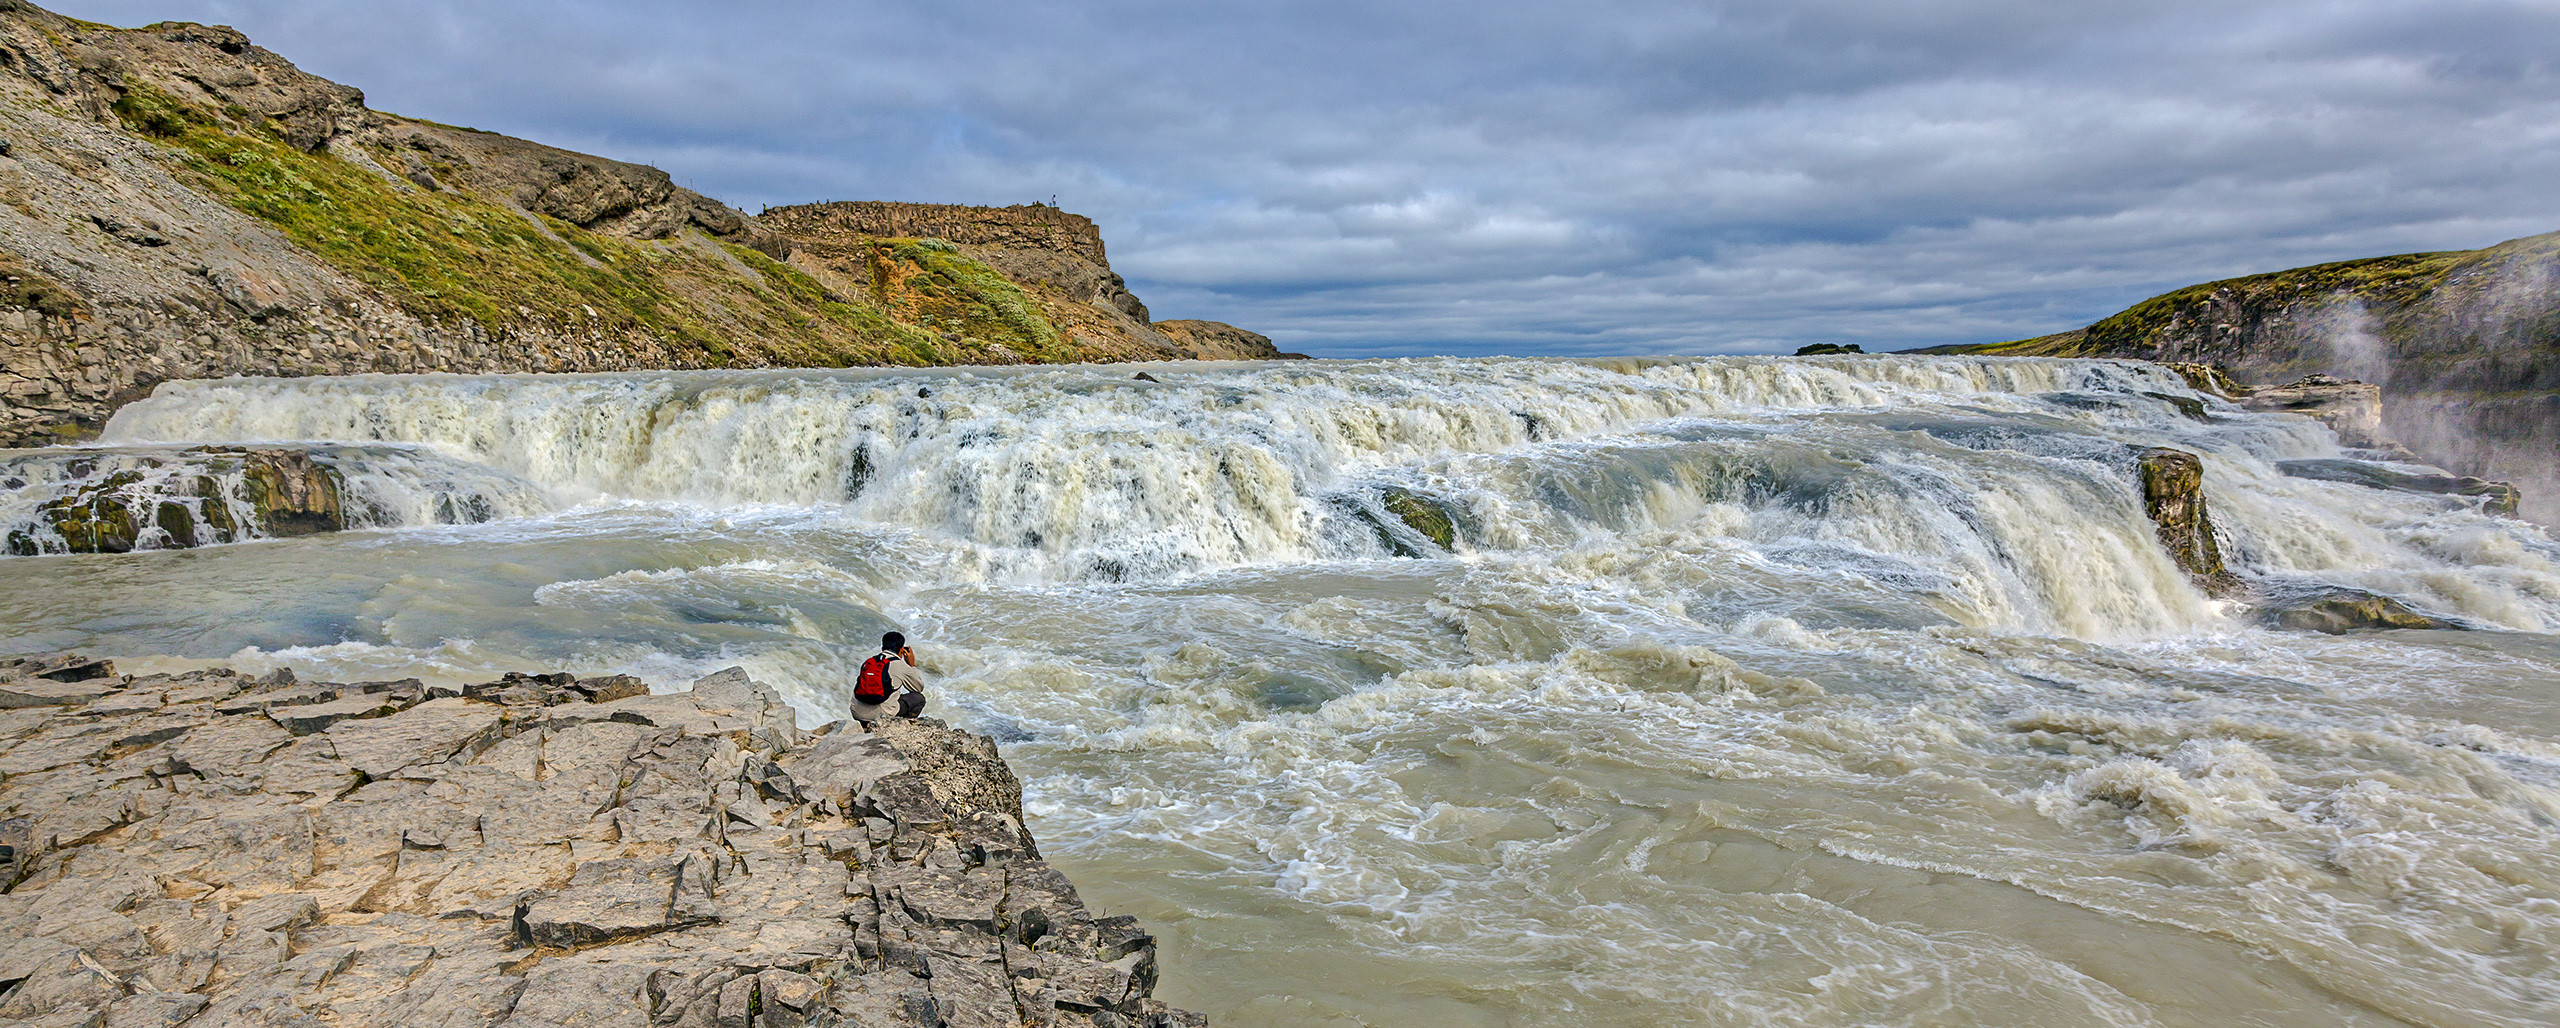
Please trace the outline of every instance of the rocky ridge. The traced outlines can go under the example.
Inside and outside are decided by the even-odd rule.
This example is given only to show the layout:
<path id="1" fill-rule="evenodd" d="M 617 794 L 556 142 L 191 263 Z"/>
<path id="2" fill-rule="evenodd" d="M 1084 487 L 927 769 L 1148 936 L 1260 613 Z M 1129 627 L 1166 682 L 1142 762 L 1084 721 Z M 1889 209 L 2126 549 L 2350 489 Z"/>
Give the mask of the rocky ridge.
<path id="1" fill-rule="evenodd" d="M 378 372 L 519 372 L 1180 358 L 1199 349 L 1130 319 L 1121 307 L 989 267 L 957 252 L 905 263 L 935 265 L 936 304 L 827 288 L 791 260 L 796 243 L 756 218 L 674 184 L 662 170 L 367 108 L 360 90 L 311 75 L 229 28 L 173 22 L 125 30 L 64 17 L 19 0 L 0 0 L 0 447 L 87 438 L 116 407 L 171 379 Z M 903 226 L 966 236 L 994 208 L 920 208 Z M 997 321 L 1021 330 L 978 335 L 942 314 L 976 307 L 1028 314 Z M 1066 237 L 1023 238 L 1009 248 L 1025 267 Z M 1096 236 L 1090 257 L 1070 244 L 1058 260 L 1103 268 Z"/>
<path id="2" fill-rule="evenodd" d="M 758 220 L 790 242 L 790 263 L 836 293 L 863 297 L 907 323 L 937 326 L 955 335 L 996 340 L 1028 354 L 1069 341 L 1078 352 L 1146 359 L 1269 359 L 1283 356 L 1266 337 L 1214 321 L 1151 322 L 1149 310 L 1109 266 L 1103 240 L 1092 220 L 1042 204 L 988 207 L 868 201 L 767 207 Z M 1014 310 L 987 300 L 1004 292 L 968 281 L 992 273 L 1021 288 L 1029 302 Z"/>
<path id="3" fill-rule="evenodd" d="M 734 668 L 657 695 L 636 679 L 517 675 L 457 689 L 399 682 L 305 683 L 286 672 L 253 679 L 228 670 L 128 677 L 102 661 L 57 655 L 0 660 L 0 1010 L 9 1023 L 70 1026 L 272 1025 L 605 1026 L 1168 1026 L 1206 1023 L 1154 1000 L 1155 943 L 1131 918 L 1093 916 L 1022 828 L 1020 787 L 990 742 L 930 719 L 800 730 L 776 693 Z"/>

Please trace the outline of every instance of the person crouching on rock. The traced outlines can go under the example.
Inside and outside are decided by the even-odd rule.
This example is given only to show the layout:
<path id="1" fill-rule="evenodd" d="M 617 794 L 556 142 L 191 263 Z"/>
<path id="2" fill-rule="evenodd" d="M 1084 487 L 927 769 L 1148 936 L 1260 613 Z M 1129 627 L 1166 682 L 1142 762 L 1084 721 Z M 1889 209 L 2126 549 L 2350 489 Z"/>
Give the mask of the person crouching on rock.
<path id="1" fill-rule="evenodd" d="M 926 704 L 921 673 L 916 666 L 913 651 L 906 647 L 903 635 L 894 631 L 883 634 L 880 652 L 865 660 L 858 674 L 850 714 L 867 729 L 879 720 L 891 716 L 914 718 L 920 715 Z M 896 701 L 893 709 L 891 703 L 893 693 Z"/>

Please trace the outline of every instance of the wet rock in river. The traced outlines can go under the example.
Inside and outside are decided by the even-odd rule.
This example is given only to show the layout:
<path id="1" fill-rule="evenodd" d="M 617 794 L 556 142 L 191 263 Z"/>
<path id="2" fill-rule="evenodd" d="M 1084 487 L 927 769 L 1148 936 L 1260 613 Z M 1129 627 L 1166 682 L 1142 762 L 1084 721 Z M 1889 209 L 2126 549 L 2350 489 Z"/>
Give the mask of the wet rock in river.
<path id="1" fill-rule="evenodd" d="M 2241 583 L 2226 567 L 2218 547 L 2203 488 L 2202 464 L 2198 455 L 2177 449 L 2156 447 L 2139 450 L 2136 457 L 2147 516 L 2154 522 L 2157 535 L 2177 566 L 2210 595 L 2222 596 L 2240 592 Z"/>
<path id="2" fill-rule="evenodd" d="M 1339 495 L 1328 501 L 1336 511 L 1365 525 L 1387 551 L 1397 557 L 1420 558 L 1438 556 L 1454 551 L 1459 533 L 1458 511 L 1450 502 L 1428 493 L 1399 486 L 1388 486 L 1377 491 L 1374 508 L 1355 495 Z"/>
<path id="3" fill-rule="evenodd" d="M 2261 612 L 2268 623 L 2280 628 L 2336 634 L 2371 629 L 2458 629 L 2463 626 L 2414 610 L 2396 599 L 2365 591 L 2345 588 L 2328 588 L 2312 594 L 2269 603 Z"/>
<path id="4" fill-rule="evenodd" d="M 5 542 L 9 553 L 24 556 L 48 552 L 122 553 L 141 548 L 188 548 L 252 537 L 296 536 L 349 528 L 342 474 L 299 450 L 198 447 L 166 455 L 135 457 L 129 466 L 97 478 L 75 481 L 66 493 L 40 505 L 36 523 L 11 530 Z"/>
<path id="5" fill-rule="evenodd" d="M 1382 492 L 1381 505 L 1406 525 L 1444 550 L 1455 549 L 1456 529 L 1453 513 L 1443 501 L 1419 492 L 1398 487 L 1391 487 Z"/>
<path id="6" fill-rule="evenodd" d="M 2234 379 L 2222 368 L 2207 364 L 2187 362 L 2163 362 L 2162 366 L 2178 374 L 2195 391 L 2233 400 L 2249 395 L 2253 390 Z"/>
<path id="7" fill-rule="evenodd" d="M 238 456 L 246 501 L 261 532 L 271 536 L 290 536 L 339 531 L 347 527 L 342 476 L 333 468 L 314 462 L 307 452 L 287 450 L 204 447 L 189 452 Z"/>
<path id="8" fill-rule="evenodd" d="M 2481 499 L 2485 511 L 2512 517 L 2517 514 L 2522 493 L 2514 484 L 2441 473 L 2402 471 L 2381 463 L 2349 459 L 2305 459 L 2276 461 L 2278 469 L 2288 476 L 2361 485 L 2371 488 Z"/>
<path id="9" fill-rule="evenodd" d="M 2385 442 L 2381 414 L 2381 390 L 2378 385 L 2315 374 L 2285 385 L 2254 388 L 2234 401 L 2252 411 L 2294 413 L 2311 417 L 2332 430 L 2345 447 L 2371 447 Z"/>

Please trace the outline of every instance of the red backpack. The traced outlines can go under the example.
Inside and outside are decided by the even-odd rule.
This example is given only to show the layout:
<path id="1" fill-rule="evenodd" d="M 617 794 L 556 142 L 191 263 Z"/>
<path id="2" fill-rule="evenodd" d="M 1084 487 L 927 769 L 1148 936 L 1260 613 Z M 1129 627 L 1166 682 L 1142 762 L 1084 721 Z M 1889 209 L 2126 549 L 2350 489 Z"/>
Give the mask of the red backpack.
<path id="1" fill-rule="evenodd" d="M 866 704 L 881 704 L 889 698 L 891 691 L 888 673 L 891 656 L 884 652 L 872 656 L 863 663 L 858 676 L 854 697 L 858 702 Z"/>

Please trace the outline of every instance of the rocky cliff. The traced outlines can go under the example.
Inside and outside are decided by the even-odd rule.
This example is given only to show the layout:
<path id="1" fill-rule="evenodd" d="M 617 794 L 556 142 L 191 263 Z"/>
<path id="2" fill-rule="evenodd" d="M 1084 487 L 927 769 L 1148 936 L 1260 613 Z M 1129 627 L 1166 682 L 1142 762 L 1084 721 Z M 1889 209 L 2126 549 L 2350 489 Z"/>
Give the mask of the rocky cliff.
<path id="1" fill-rule="evenodd" d="M 986 209 L 911 205 L 882 222 L 880 273 L 833 289 L 810 273 L 833 268 L 823 247 L 841 236 L 815 231 L 820 252 L 800 256 L 793 236 L 673 183 L 661 170 L 368 109 L 360 91 L 307 74 L 231 29 L 173 22 L 119 30 L 0 0 L 0 432 L 0 446 L 84 438 L 118 405 L 175 378 L 425 371 L 594 371 L 660 368 L 972 363 L 1182 357 L 1197 350 L 1156 331 L 1105 263 L 1089 221 L 1050 211 L 1059 232 L 1003 235 L 987 228 L 1026 220 Z M 897 234 L 930 231 L 980 241 L 948 245 Z M 990 267 L 962 248 L 1007 256 L 1006 268 Z M 1052 254 L 1064 272 L 1035 267 Z"/>
<path id="2" fill-rule="evenodd" d="M 2083 329 L 2014 342 L 1931 351 L 2037 356 L 2101 356 L 2217 365 L 2245 383 L 2284 382 L 2317 373 L 2376 383 L 2382 388 L 2382 431 L 2434 462 L 2523 484 L 2528 512 L 2547 523 L 2560 517 L 2560 475 L 2554 475 L 2553 454 L 2560 449 L 2560 233 L 2550 233 L 2478 250 L 2401 255 L 2335 263 L 2195 285 L 2155 297 Z"/>
<path id="3" fill-rule="evenodd" d="M 900 320 L 968 338 L 992 340 L 1026 355 L 1066 350 L 1087 359 L 1264 359 L 1282 356 L 1265 337 L 1211 321 L 1150 322 L 1150 312 L 1108 264 L 1099 230 L 1089 219 L 1038 203 L 998 208 L 887 202 L 832 202 L 765 209 L 758 220 L 789 242 L 791 264 L 837 294 L 861 297 Z"/>
<path id="4" fill-rule="evenodd" d="M 455 689 L 415 682 L 301 683 L 287 673 L 253 680 L 225 670 L 131 678 L 104 663 L 60 655 L 0 660 L 0 1020 L 35 1025 L 343 1025 L 920 1028 L 1036 1025 L 1169 1028 L 1206 1022 L 1154 1000 L 1155 942 L 1129 917 L 1094 917 L 1022 828 L 1020 787 L 989 741 L 925 720 L 801 731 L 776 695 L 735 668 L 661 695 L 626 677 L 521 676 Z"/>

